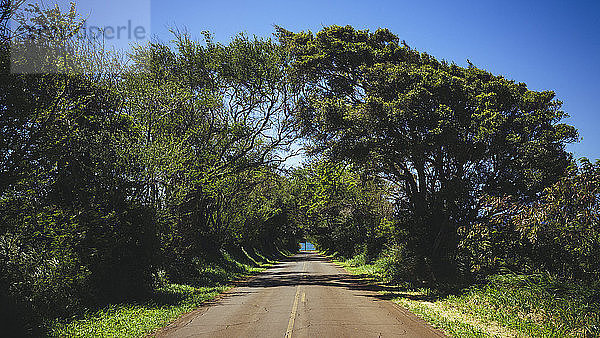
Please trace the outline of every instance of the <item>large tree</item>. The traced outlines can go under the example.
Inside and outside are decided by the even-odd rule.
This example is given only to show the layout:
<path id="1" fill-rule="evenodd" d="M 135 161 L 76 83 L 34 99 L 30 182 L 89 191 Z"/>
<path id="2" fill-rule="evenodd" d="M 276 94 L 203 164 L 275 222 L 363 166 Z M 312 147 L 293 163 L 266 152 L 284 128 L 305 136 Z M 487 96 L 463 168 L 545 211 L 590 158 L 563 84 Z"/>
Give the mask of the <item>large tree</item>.
<path id="1" fill-rule="evenodd" d="M 324 153 L 334 159 L 348 159 L 369 165 L 400 188 L 397 198 L 398 216 L 410 233 L 409 244 L 422 258 L 423 273 L 435 279 L 435 272 L 452 272 L 456 247 L 456 229 L 462 223 L 469 222 L 477 215 L 479 195 L 484 192 L 493 194 L 508 193 L 524 198 L 532 198 L 543 188 L 561 176 L 572 159 L 565 149 L 565 143 L 575 141 L 578 132 L 572 127 L 558 122 L 567 115 L 560 110 L 561 102 L 556 100 L 553 91 L 529 91 L 526 85 L 495 75 L 471 65 L 465 68 L 435 58 L 411 48 L 386 29 L 371 32 L 350 27 L 331 26 L 324 28 L 315 35 L 309 32 L 293 33 L 278 27 L 279 40 L 293 53 L 296 76 L 306 81 L 303 104 L 297 117 L 302 124 L 304 133 L 312 142 L 314 153 Z"/>

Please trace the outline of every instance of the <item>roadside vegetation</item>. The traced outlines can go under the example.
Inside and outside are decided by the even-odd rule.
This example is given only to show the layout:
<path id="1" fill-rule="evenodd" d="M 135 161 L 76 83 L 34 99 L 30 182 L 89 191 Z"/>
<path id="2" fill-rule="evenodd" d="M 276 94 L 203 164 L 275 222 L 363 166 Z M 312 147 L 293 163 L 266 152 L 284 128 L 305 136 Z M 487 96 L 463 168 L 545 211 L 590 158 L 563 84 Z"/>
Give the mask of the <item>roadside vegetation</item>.
<path id="1" fill-rule="evenodd" d="M 579 138 L 576 129 L 562 121 L 567 116 L 553 91 L 532 91 L 526 85 L 493 74 L 472 64 L 462 67 L 415 50 L 387 29 L 372 31 L 334 25 L 317 32 L 292 32 L 277 26 L 274 39 L 237 35 L 226 43 L 213 41 L 212 36 L 173 30 L 171 40 L 132 46 L 127 54 L 104 50 L 102 42 L 78 36 L 83 22 L 74 5 L 67 11 L 18 1 L 0 0 L 0 316 L 7 324 L 2 331 L 19 335 L 141 335 L 165 324 L 227 288 L 230 281 L 261 269 L 281 252 L 296 253 L 299 240 L 308 239 L 321 251 L 335 254 L 349 269 L 383 282 L 390 297 L 453 335 L 545 336 L 598 335 L 600 260 L 600 162 L 577 160 L 564 147 Z M 301 152 L 305 161 L 293 168 L 285 165 L 287 158 Z"/>
<path id="2" fill-rule="evenodd" d="M 561 281 L 547 274 L 531 274 L 527 275 L 510 273 L 491 275 L 475 284 L 465 285 L 417 285 L 410 283 L 389 282 L 385 259 L 378 259 L 369 264 L 364 264 L 364 255 L 360 254 L 348 260 L 335 255 L 329 255 L 335 262 L 353 274 L 359 275 L 381 287 L 380 291 L 385 297 L 401 305 L 450 335 L 456 337 L 591 337 L 600 335 L 600 305 L 598 301 L 600 289 Z"/>
<path id="3" fill-rule="evenodd" d="M 59 337 L 88 337 L 92 336 L 129 337 L 138 337 L 147 335 L 165 326 L 182 315 L 195 309 L 232 287 L 231 282 L 262 271 L 272 265 L 273 261 L 255 253 L 253 257 L 246 254 L 243 260 L 239 261 L 227 255 L 223 257 L 220 263 L 205 267 L 200 273 L 204 280 L 196 286 L 185 284 L 177 284 L 171 283 L 162 275 L 151 296 L 142 301 L 113 304 L 100 310 L 87 314 L 80 318 L 64 319 L 50 325 L 49 335 Z"/>

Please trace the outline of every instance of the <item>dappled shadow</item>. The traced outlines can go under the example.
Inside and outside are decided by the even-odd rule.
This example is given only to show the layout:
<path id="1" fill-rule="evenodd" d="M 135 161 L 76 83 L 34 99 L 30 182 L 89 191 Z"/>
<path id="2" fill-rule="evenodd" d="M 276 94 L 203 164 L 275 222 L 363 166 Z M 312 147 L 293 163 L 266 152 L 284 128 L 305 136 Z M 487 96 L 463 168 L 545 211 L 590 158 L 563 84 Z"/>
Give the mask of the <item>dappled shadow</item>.
<path id="1" fill-rule="evenodd" d="M 177 304 L 184 300 L 184 299 L 189 297 L 189 295 L 182 293 L 175 292 L 168 290 L 156 290 L 152 295 L 152 296 L 147 299 L 145 303 L 150 304 L 154 304 L 158 306 L 172 305 Z"/>
<path id="2" fill-rule="evenodd" d="M 278 269 L 273 269 L 274 271 L 268 271 L 249 280 L 239 282 L 235 285 L 256 288 L 265 288 L 287 286 L 307 285 L 316 286 L 341 287 L 354 290 L 377 291 L 381 291 L 382 287 L 373 283 L 368 279 L 361 275 L 351 275 L 343 272 L 330 274 L 325 274 L 296 271 L 276 271 Z M 324 262 L 330 262 L 327 258 L 318 255 L 301 253 L 301 254 L 285 258 L 279 265 L 283 266 L 287 262 L 317 261 Z"/>
<path id="3" fill-rule="evenodd" d="M 405 283 L 404 285 L 392 284 L 379 284 L 377 289 L 381 294 L 378 298 L 389 300 L 399 298 L 403 298 L 418 301 L 423 301 L 434 302 L 452 295 L 456 295 L 457 296 L 464 292 L 464 288 L 459 285 L 435 285 L 424 283 L 415 286 L 414 283 Z"/>
<path id="4" fill-rule="evenodd" d="M 272 287 L 285 286 L 308 285 L 333 286 L 339 286 L 344 287 L 352 285 L 352 278 L 342 274 L 321 274 L 317 275 L 304 272 L 276 272 L 274 273 L 270 273 L 253 279 L 243 284 L 244 286 L 255 287 Z"/>
<path id="5" fill-rule="evenodd" d="M 380 288 L 381 294 L 369 296 L 380 299 L 387 300 L 391 300 L 399 298 L 403 298 L 412 300 L 417 301 L 423 301 L 434 302 L 448 296 L 444 293 L 433 293 L 429 294 L 417 293 L 411 293 L 409 289 L 403 288 L 400 290 L 391 290 L 387 288 Z"/>
<path id="6" fill-rule="evenodd" d="M 324 274 L 298 271 L 277 271 L 277 269 L 272 269 L 276 271 L 268 271 L 249 280 L 236 283 L 237 286 L 242 286 L 254 288 L 266 288 L 303 285 L 335 287 L 358 291 L 366 291 L 363 293 L 358 293 L 357 295 L 379 300 L 391 300 L 397 298 L 405 298 L 413 300 L 428 301 L 434 301 L 446 297 L 450 294 L 456 293 L 456 289 L 449 288 L 439 289 L 434 289 L 427 293 L 417 292 L 413 292 L 416 288 L 397 285 L 383 285 L 378 283 L 369 276 L 365 274 L 357 274 L 353 275 L 344 272 Z M 282 259 L 278 266 L 282 267 L 289 262 L 315 261 L 324 262 L 331 262 L 325 257 L 309 253 L 300 253 L 300 254 Z"/>
<path id="7" fill-rule="evenodd" d="M 302 252 L 292 256 L 285 257 L 278 260 L 281 262 L 288 262 L 307 261 L 315 261 L 328 262 L 328 259 L 322 256 L 311 253 L 306 252 Z"/>

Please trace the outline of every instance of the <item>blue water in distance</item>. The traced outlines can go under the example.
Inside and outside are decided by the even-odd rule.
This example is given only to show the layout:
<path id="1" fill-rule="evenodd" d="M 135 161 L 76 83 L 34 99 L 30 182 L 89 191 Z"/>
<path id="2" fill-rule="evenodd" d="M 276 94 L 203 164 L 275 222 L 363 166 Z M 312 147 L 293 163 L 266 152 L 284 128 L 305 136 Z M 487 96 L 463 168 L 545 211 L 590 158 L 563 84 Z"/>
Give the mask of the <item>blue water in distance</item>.
<path id="1" fill-rule="evenodd" d="M 308 242 L 301 242 L 300 245 L 300 251 L 315 251 L 315 247 L 312 243 Z"/>

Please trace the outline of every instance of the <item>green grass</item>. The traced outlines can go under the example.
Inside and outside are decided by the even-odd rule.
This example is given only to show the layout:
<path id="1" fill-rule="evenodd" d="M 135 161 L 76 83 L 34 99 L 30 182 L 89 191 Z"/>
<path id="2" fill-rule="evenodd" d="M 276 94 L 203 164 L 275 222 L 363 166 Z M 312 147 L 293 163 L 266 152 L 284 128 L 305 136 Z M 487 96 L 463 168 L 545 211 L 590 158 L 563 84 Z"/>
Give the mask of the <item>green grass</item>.
<path id="1" fill-rule="evenodd" d="M 50 325 L 49 335 L 60 337 L 88 337 L 92 336 L 113 337 L 138 337 L 146 335 L 169 324 L 180 316 L 195 309 L 208 300 L 212 299 L 232 287 L 230 282 L 264 270 L 274 262 L 256 253 L 257 260 L 248 255 L 254 264 L 242 264 L 225 254 L 226 265 L 210 265 L 201 269 L 202 282 L 209 286 L 193 287 L 195 286 L 167 283 L 164 287 L 157 288 L 150 299 L 143 302 L 114 304 L 100 310 L 70 320 L 56 321 Z"/>
<path id="2" fill-rule="evenodd" d="M 382 282 L 384 275 L 380 264 L 361 264 L 361 257 L 345 260 L 333 256 L 335 262 L 354 274 L 359 274 L 372 279 L 383 287 L 383 293 L 396 302 L 448 334 L 456 337 L 600 337 L 600 291 L 582 286 L 565 284 L 545 275 L 522 275 L 510 274 L 490 276 L 484 283 L 462 288 L 429 289 L 425 288 L 415 288 L 408 285 L 389 285 Z"/>
<path id="3" fill-rule="evenodd" d="M 228 286 L 204 287 L 196 288 L 186 285 L 171 284 L 158 290 L 154 299 L 145 303 L 135 304 L 120 304 L 111 306 L 89 315 L 82 319 L 52 325 L 51 336 L 88 337 L 92 336 L 119 337 L 138 337 L 148 333 L 155 329 L 166 325 L 184 313 L 188 312 L 199 306 L 207 300 L 211 299 L 229 288 Z"/>
<path id="4" fill-rule="evenodd" d="M 364 260 L 360 256 L 362 255 L 358 255 L 353 258 L 346 260 L 342 260 L 339 258 L 334 258 L 334 262 L 342 266 L 347 270 L 352 273 L 358 275 L 364 275 L 373 278 L 380 279 L 381 273 L 381 268 L 376 264 L 365 264 L 360 262 Z"/>
<path id="5" fill-rule="evenodd" d="M 439 301 L 447 308 L 455 308 L 466 316 L 471 316 L 498 323 L 521 335 L 539 337 L 594 336 L 600 335 L 600 306 L 597 302 L 600 295 L 598 290 L 591 290 L 581 286 L 564 284 L 543 275 L 499 275 L 490 277 L 487 283 L 470 287 L 464 290 L 460 294 L 447 296 Z"/>

